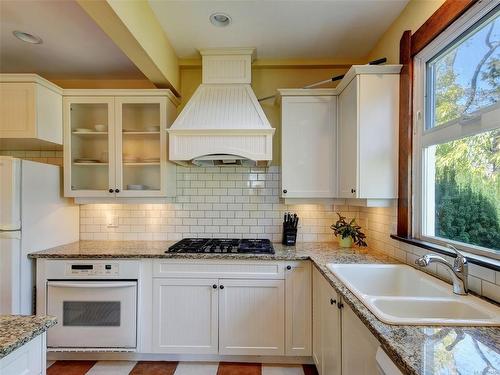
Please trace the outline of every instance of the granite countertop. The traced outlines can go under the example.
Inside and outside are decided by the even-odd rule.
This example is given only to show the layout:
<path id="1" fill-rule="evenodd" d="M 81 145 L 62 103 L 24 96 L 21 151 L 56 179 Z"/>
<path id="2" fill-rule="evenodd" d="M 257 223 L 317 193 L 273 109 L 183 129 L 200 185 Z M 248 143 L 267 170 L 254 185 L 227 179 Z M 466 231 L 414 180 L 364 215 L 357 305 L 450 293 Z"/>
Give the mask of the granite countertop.
<path id="1" fill-rule="evenodd" d="M 44 332 L 49 328 L 53 326 L 57 323 L 56 317 L 43 315 L 39 316 L 2 315 L 0 315 L 0 359 L 6 356 L 18 348 L 22 346 Z"/>
<path id="2" fill-rule="evenodd" d="M 401 325 L 389 325 L 378 320 L 348 288 L 327 269 L 326 263 L 399 263 L 397 260 L 369 249 L 343 249 L 332 243 L 299 243 L 293 247 L 286 247 L 280 244 L 274 244 L 275 255 L 233 254 L 165 254 L 165 250 L 175 242 L 169 241 L 81 241 L 31 254 L 32 258 L 66 259 L 131 258 L 237 259 L 283 260 L 311 260 L 315 266 L 338 292 L 379 341 L 385 351 L 404 373 L 414 375 L 469 374 L 500 374 L 500 327 L 405 326 Z"/>

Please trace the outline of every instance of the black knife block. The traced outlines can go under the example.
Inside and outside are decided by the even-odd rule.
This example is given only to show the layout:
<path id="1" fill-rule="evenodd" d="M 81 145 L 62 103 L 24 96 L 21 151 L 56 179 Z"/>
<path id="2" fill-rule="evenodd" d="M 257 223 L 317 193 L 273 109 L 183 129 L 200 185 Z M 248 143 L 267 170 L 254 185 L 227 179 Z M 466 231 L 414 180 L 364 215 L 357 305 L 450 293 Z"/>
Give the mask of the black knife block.
<path id="1" fill-rule="evenodd" d="M 287 227 L 284 222 L 283 227 L 283 231 L 282 244 L 288 246 L 292 246 L 296 244 L 297 233 L 297 229 L 295 229 L 288 227 Z"/>

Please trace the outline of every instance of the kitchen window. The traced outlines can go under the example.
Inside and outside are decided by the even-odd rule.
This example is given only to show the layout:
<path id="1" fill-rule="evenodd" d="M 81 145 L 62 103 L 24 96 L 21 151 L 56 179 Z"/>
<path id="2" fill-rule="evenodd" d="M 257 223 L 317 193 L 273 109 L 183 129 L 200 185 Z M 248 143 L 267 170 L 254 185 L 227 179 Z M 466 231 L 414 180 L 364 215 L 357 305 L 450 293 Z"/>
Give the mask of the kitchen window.
<path id="1" fill-rule="evenodd" d="M 414 142 L 413 147 L 414 237 L 439 244 L 452 243 L 462 250 L 499 259 L 500 252 L 500 7 L 494 2 L 483 1 L 474 6 L 422 50 L 414 59 Z"/>

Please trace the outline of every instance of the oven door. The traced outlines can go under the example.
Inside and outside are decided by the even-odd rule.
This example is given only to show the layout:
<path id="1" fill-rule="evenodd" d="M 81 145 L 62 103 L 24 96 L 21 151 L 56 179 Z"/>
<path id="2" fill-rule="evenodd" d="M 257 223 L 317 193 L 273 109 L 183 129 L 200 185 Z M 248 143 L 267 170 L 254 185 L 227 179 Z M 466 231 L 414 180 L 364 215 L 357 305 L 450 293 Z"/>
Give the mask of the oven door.
<path id="1" fill-rule="evenodd" d="M 49 281 L 47 285 L 47 314 L 56 316 L 59 323 L 47 331 L 47 347 L 58 348 L 136 348 L 137 292 L 137 281 L 87 281 L 83 280 L 69 281 Z"/>

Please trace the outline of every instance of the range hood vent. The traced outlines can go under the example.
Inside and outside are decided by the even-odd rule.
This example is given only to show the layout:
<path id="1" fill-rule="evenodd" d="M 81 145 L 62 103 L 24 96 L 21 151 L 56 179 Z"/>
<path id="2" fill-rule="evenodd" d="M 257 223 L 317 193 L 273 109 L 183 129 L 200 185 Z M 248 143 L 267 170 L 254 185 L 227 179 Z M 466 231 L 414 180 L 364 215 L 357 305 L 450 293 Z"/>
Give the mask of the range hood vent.
<path id="1" fill-rule="evenodd" d="M 215 166 L 242 165 L 267 166 L 272 159 L 272 138 L 275 130 L 270 125 L 251 87 L 251 66 L 254 49 L 243 49 L 221 49 L 201 50 L 202 60 L 202 82 L 168 131 L 169 135 L 169 159 L 182 165 Z"/>

